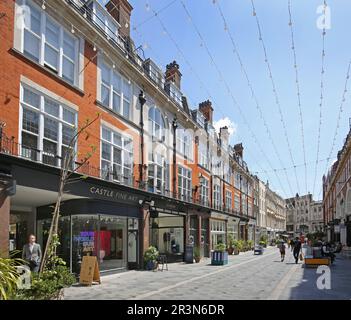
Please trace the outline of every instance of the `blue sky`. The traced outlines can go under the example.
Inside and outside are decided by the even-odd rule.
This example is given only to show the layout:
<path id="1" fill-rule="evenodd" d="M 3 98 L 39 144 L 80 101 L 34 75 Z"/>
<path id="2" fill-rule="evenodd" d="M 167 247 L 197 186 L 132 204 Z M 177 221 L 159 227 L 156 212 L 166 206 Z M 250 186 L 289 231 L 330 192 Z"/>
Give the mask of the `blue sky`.
<path id="1" fill-rule="evenodd" d="M 143 45 L 145 56 L 150 57 L 164 69 L 166 64 L 174 60 L 180 64 L 182 75 L 182 90 L 193 108 L 200 102 L 212 96 L 216 122 L 228 117 L 236 130 L 231 138 L 233 143 L 244 142 L 244 157 L 252 173 L 256 171 L 262 180 L 269 180 L 270 186 L 284 197 L 313 191 L 317 153 L 318 129 L 319 125 L 322 40 L 322 31 L 316 24 L 318 18 L 317 7 L 323 4 L 323 0 L 291 0 L 292 15 L 301 97 L 301 106 L 303 117 L 307 172 L 307 191 L 305 187 L 305 172 L 300 123 L 298 109 L 293 58 L 290 33 L 288 9 L 288 0 L 258 0 L 254 1 L 278 96 L 297 174 L 296 178 L 279 113 L 272 88 L 250 0 L 216 0 L 222 9 L 253 88 L 274 142 L 279 152 L 280 162 L 274 150 L 237 59 L 233 53 L 232 46 L 216 4 L 212 0 L 163 0 L 129 0 L 134 8 L 132 16 L 132 35 L 137 45 Z M 331 24 L 325 35 L 325 61 L 324 88 L 319 160 L 327 159 L 331 149 L 351 53 L 351 43 L 349 38 L 351 1 L 345 0 L 330 0 Z M 341 148 L 349 127 L 350 107 L 350 96 L 347 92 L 331 162 L 336 158 L 337 151 Z M 320 161 L 317 167 L 317 177 L 314 190 L 314 198 L 322 197 L 321 189 L 322 177 L 326 167 L 326 161 Z M 260 146 L 255 142 L 237 107 L 233 103 L 224 83 L 228 84 Z M 185 5 L 204 40 L 203 44 L 182 6 L 182 1 Z M 168 3 L 173 3 L 155 17 L 153 12 L 165 7 Z M 214 66 L 206 50 L 206 45 L 214 59 Z M 172 37 L 184 55 L 179 52 L 170 37 Z M 164 33 L 160 20 L 169 33 Z M 223 77 L 222 82 L 218 75 L 218 68 Z M 262 148 L 267 157 L 261 153 Z M 278 169 L 275 174 L 272 169 Z"/>

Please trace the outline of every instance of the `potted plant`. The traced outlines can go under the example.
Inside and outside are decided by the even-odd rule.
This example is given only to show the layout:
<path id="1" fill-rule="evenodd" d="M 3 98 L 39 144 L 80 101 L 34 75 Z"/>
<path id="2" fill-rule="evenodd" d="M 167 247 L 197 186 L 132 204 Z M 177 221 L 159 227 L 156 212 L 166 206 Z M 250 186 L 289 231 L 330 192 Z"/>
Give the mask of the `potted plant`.
<path id="1" fill-rule="evenodd" d="M 147 270 L 154 270 L 156 267 L 157 257 L 158 259 L 159 253 L 155 246 L 151 246 L 145 251 L 144 255 L 144 259 L 145 265 Z"/>
<path id="2" fill-rule="evenodd" d="M 196 263 L 199 263 L 201 259 L 201 251 L 199 246 L 195 246 L 194 249 L 194 258 Z"/>
<path id="3" fill-rule="evenodd" d="M 228 236 L 228 246 L 227 250 L 229 255 L 232 255 L 234 251 L 234 238 L 230 233 Z"/>
<path id="4" fill-rule="evenodd" d="M 239 252 L 239 247 L 238 240 L 233 240 L 234 254 L 234 255 L 238 255 L 240 251 Z"/>
<path id="5" fill-rule="evenodd" d="M 247 243 L 248 250 L 252 250 L 253 248 L 254 243 L 253 240 L 248 240 Z"/>
<path id="6" fill-rule="evenodd" d="M 244 243 L 243 240 L 238 240 L 237 243 L 238 252 L 243 252 L 244 247 Z"/>
<path id="7" fill-rule="evenodd" d="M 226 250 L 226 245 L 222 243 L 218 243 L 220 244 L 217 244 L 216 248 L 211 254 L 211 264 L 214 265 L 223 265 L 228 264 L 228 253 Z"/>
<path id="8" fill-rule="evenodd" d="M 267 246 L 268 240 L 266 235 L 262 235 L 260 239 L 260 240 L 259 244 L 266 248 Z"/>

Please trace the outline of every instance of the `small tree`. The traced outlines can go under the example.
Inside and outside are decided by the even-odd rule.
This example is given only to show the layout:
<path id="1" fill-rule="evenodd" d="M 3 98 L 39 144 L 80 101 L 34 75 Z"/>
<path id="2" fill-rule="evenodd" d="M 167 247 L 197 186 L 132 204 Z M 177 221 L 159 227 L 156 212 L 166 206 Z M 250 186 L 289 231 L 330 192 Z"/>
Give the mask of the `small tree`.
<path id="1" fill-rule="evenodd" d="M 97 116 L 92 120 L 87 119 L 82 127 L 77 129 L 77 130 L 71 139 L 68 147 L 68 151 L 63 155 L 61 168 L 58 191 L 56 204 L 55 204 L 50 227 L 47 241 L 41 263 L 40 270 L 40 274 L 47 266 L 53 267 L 60 262 L 56 255 L 56 249 L 59 244 L 58 229 L 61 202 L 64 194 L 64 189 L 67 184 L 73 183 L 85 178 L 87 176 L 81 176 L 72 178 L 73 174 L 78 172 L 78 170 L 86 164 L 91 157 L 96 148 L 95 146 L 90 145 L 91 151 L 87 152 L 80 163 L 75 166 L 75 160 L 78 155 L 78 153 L 75 148 L 79 138 L 82 134 L 86 134 L 85 140 L 88 140 L 89 136 L 87 130 L 93 123 L 97 121 L 100 116 L 98 113 Z"/>

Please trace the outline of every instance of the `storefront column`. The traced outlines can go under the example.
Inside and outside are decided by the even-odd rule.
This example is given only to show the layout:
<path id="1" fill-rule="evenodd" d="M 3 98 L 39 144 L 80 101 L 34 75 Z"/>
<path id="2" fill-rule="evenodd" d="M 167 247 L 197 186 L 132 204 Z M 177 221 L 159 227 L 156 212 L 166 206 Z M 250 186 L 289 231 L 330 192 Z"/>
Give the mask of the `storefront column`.
<path id="1" fill-rule="evenodd" d="M 184 235 L 185 239 L 184 240 L 184 244 L 185 246 L 189 244 L 190 230 L 190 216 L 191 215 L 187 214 L 184 220 Z M 195 243 L 194 245 L 196 245 Z"/>
<path id="2" fill-rule="evenodd" d="M 0 227 L 1 225 L 0 234 L 0 257 L 8 257 L 9 251 L 9 234 L 10 212 L 10 197 L 6 195 L 2 195 L 1 197 L 0 195 Z"/>
<path id="3" fill-rule="evenodd" d="M 196 246 L 197 244 L 198 248 L 202 248 L 200 247 L 204 244 L 201 243 L 202 229 L 202 219 L 201 215 L 196 216 L 198 217 L 198 226 L 197 230 L 198 234 L 198 240 Z M 201 253 L 201 250 L 200 251 Z"/>
<path id="4" fill-rule="evenodd" d="M 140 224 L 140 250 L 139 255 L 140 253 L 140 260 L 139 258 L 140 263 L 139 267 L 143 269 L 143 256 L 145 251 L 146 251 L 150 244 L 150 226 L 149 228 L 150 221 L 150 217 L 149 210 L 147 209 L 141 208 L 142 218 L 142 220 Z"/>

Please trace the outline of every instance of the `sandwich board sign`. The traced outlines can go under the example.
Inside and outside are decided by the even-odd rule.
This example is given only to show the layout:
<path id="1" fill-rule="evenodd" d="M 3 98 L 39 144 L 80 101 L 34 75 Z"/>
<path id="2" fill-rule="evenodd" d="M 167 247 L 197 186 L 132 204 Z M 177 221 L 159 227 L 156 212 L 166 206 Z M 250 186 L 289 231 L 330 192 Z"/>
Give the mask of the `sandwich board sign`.
<path id="1" fill-rule="evenodd" d="M 80 284 L 88 285 L 92 285 L 94 283 L 92 282 L 97 282 L 101 284 L 99 268 L 96 256 L 83 256 L 80 273 Z"/>

